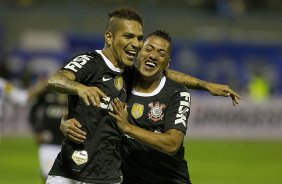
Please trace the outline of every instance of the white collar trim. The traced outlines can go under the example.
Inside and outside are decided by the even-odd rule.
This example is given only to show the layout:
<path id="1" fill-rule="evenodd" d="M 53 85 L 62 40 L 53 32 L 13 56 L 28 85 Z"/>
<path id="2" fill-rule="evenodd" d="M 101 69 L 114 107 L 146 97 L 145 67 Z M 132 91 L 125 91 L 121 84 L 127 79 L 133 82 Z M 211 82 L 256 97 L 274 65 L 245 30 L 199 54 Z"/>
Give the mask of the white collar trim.
<path id="1" fill-rule="evenodd" d="M 152 92 L 150 93 L 145 93 L 136 91 L 134 87 L 131 92 L 132 92 L 132 94 L 137 96 L 148 97 L 156 95 L 162 90 L 164 86 L 166 81 L 166 78 L 167 77 L 163 76 L 158 87 Z"/>
<path id="2" fill-rule="evenodd" d="M 94 50 L 101 55 L 105 62 L 108 67 L 113 71 L 122 73 L 123 71 L 124 73 L 124 69 L 118 68 L 114 66 L 110 60 L 106 58 L 106 57 L 102 52 L 102 50 Z"/>

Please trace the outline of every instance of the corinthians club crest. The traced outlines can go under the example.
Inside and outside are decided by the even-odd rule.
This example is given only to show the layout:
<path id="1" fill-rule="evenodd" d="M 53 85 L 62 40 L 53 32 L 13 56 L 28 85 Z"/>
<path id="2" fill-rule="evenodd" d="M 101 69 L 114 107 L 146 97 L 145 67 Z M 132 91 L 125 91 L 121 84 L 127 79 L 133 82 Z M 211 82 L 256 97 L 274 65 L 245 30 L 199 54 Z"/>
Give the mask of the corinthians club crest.
<path id="1" fill-rule="evenodd" d="M 150 119 L 155 122 L 162 120 L 164 116 L 163 111 L 164 108 L 166 108 L 166 105 L 164 104 L 159 103 L 161 102 L 152 102 L 148 104 L 148 105 L 151 109 L 148 114 L 149 118 Z"/>

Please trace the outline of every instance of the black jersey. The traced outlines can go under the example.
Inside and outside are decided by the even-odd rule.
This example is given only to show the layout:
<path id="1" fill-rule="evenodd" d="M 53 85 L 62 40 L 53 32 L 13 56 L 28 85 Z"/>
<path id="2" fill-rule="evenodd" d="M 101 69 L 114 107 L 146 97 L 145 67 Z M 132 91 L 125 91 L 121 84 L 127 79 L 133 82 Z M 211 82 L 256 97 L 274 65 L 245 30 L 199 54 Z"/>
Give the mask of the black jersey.
<path id="1" fill-rule="evenodd" d="M 64 137 L 59 128 L 62 117 L 67 113 L 67 96 L 62 94 L 55 93 L 47 90 L 46 90 L 40 94 L 36 100 L 36 102 L 32 105 L 29 117 L 30 118 L 30 122 L 34 131 L 34 132 L 39 133 L 42 135 L 42 142 L 40 143 L 48 144 L 52 144 L 61 145 L 64 138 Z"/>
<path id="2" fill-rule="evenodd" d="M 129 119 L 131 123 L 137 126 L 153 132 L 162 133 L 172 129 L 176 129 L 181 131 L 186 134 L 187 128 L 187 122 L 190 112 L 190 95 L 187 88 L 178 84 L 175 82 L 163 77 L 159 86 L 154 92 L 149 94 L 145 93 L 139 93 L 133 90 L 129 97 L 128 104 Z M 121 146 L 123 162 L 124 184 L 190 184 L 190 182 L 187 164 L 184 158 L 184 149 L 183 144 L 174 156 L 170 156 L 166 154 L 140 143 L 127 136 L 123 140 L 122 148 Z"/>
<path id="3" fill-rule="evenodd" d="M 76 144 L 68 140 L 63 141 L 61 153 L 58 156 L 49 174 L 62 176 L 89 183 L 102 184 L 116 183 L 121 181 L 122 177 L 120 168 L 121 166 L 120 145 L 122 136 L 113 119 L 109 116 L 108 111 L 112 111 L 111 103 L 114 98 L 118 97 L 121 101 L 125 102 L 126 98 L 126 94 L 123 76 L 123 69 L 115 68 L 111 62 L 102 55 L 101 51 L 97 51 L 77 56 L 68 63 L 63 69 L 71 71 L 75 74 L 76 81 L 88 86 L 96 86 L 108 96 L 101 101 L 100 107 L 88 106 L 77 96 L 73 95 L 69 95 L 69 110 L 68 118 L 75 118 L 82 124 L 82 128 L 86 133 L 86 140 L 81 144 Z"/>

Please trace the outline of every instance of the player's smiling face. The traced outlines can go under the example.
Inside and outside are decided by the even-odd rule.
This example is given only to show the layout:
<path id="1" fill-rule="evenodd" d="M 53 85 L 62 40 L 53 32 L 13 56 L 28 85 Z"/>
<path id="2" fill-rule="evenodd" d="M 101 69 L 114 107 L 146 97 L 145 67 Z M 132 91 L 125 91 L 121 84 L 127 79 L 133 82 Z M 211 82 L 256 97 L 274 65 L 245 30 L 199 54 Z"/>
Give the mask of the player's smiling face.
<path id="1" fill-rule="evenodd" d="M 134 60 L 143 44 L 143 37 L 142 26 L 139 22 L 130 20 L 120 19 L 116 18 L 116 23 L 114 31 L 112 31 L 111 48 L 113 55 L 113 56 L 117 62 L 120 68 L 122 68 L 125 66 L 132 66 Z"/>
<path id="2" fill-rule="evenodd" d="M 147 77 L 153 79 L 159 79 L 163 76 L 163 72 L 168 66 L 168 65 L 170 58 L 170 43 L 166 40 L 160 37 L 154 35 L 149 37 L 145 40 L 145 41 L 143 46 L 138 55 L 138 70 L 141 74 L 143 77 Z"/>

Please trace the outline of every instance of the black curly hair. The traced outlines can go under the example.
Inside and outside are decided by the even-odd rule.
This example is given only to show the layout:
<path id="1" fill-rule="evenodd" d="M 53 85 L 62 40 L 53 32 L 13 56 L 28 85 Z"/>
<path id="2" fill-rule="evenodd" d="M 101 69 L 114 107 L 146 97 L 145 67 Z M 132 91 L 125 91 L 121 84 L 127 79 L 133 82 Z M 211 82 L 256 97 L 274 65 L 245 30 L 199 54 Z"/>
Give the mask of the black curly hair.
<path id="1" fill-rule="evenodd" d="M 166 40 L 171 44 L 172 42 L 172 40 L 168 32 L 167 32 L 163 30 L 159 30 L 161 29 L 157 30 L 147 35 L 144 40 L 146 40 L 148 37 L 153 36 L 157 36 L 162 38 Z"/>

